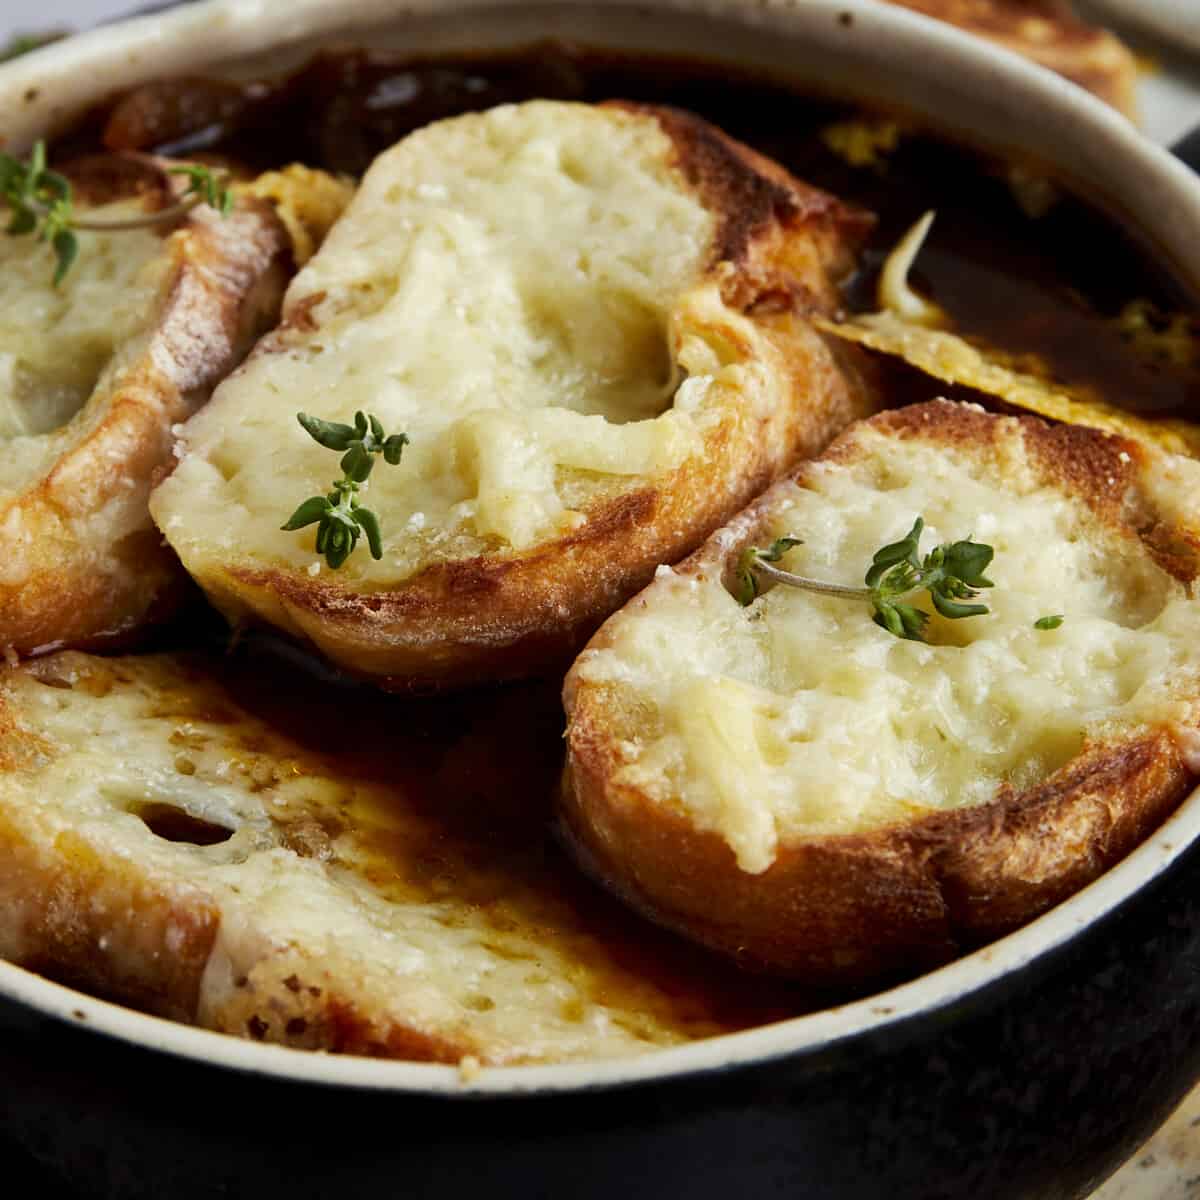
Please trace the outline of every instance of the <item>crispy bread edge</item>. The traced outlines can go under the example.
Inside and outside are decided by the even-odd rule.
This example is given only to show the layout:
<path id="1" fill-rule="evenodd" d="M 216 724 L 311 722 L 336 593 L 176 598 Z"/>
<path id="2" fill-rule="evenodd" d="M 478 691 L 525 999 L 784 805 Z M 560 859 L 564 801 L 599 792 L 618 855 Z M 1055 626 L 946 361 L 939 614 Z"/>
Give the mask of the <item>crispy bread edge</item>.
<path id="1" fill-rule="evenodd" d="M 223 220 L 198 212 L 166 242 L 172 257 L 163 309 L 137 360 L 121 374 L 109 394 L 91 397 L 79 420 L 98 404 L 103 415 L 82 439 L 68 446 L 45 476 L 0 508 L 0 523 L 9 523 L 38 548 L 33 571 L 17 585 L 0 585 L 0 645 L 23 653 L 66 644 L 89 644 L 122 633 L 170 608 L 185 579 L 177 561 L 152 523 L 146 505 L 149 488 L 170 459 L 174 425 L 189 416 L 245 352 L 254 336 L 275 316 L 286 280 L 287 236 L 268 205 L 253 201 Z M 121 531 L 112 545 L 96 548 L 96 524 L 108 515 Z M 102 561 L 110 553 L 116 562 L 102 570 Z"/>
<path id="2" fill-rule="evenodd" d="M 573 670 L 565 683 L 568 753 L 559 812 L 564 839 L 586 869 L 652 919 L 757 969 L 799 977 L 817 985 L 855 986 L 930 968 L 1023 925 L 1087 884 L 1126 855 L 1187 796 L 1195 781 L 1169 731 L 1156 728 L 1122 741 L 1091 745 L 1041 784 L 1024 791 L 1003 790 L 988 804 L 934 815 L 874 832 L 813 838 L 782 848 L 774 865 L 759 877 L 739 870 L 732 850 L 718 834 L 698 831 L 684 816 L 613 780 L 619 765 L 605 688 L 581 680 Z M 1088 507 L 1098 520 L 1136 536 L 1124 495 L 1152 460 L 1139 444 L 1092 430 L 1047 424 L 1033 417 L 1000 418 L 970 406 L 936 402 L 881 414 L 869 423 L 893 435 L 986 450 L 1002 421 L 1017 421 L 1045 480 Z M 687 576 L 725 575 L 773 512 L 774 488 L 676 570 Z M 1149 551 L 1180 578 L 1195 577 L 1195 560 L 1186 565 L 1156 549 L 1160 530 L 1151 520 L 1140 531 Z M 825 458 L 846 461 L 861 452 L 852 429 L 832 445 Z M 604 648 L 610 637 L 603 627 L 589 648 Z"/>
<path id="3" fill-rule="evenodd" d="M 834 280 L 848 268 L 873 219 L 810 187 L 695 116 L 674 110 L 619 103 L 614 108 L 653 115 L 671 139 L 678 168 L 707 204 L 721 215 L 709 269 L 727 304 L 756 320 L 787 383 L 787 436 L 765 438 L 745 419 L 727 420 L 706 435 L 706 461 L 689 460 L 660 481 L 590 505 L 583 528 L 517 555 L 492 554 L 433 565 L 394 590 L 361 593 L 304 573 L 232 563 L 204 583 L 217 605 L 234 614 L 266 604 L 276 624 L 345 668 L 397 689 L 433 690 L 491 679 L 518 677 L 564 665 L 605 617 L 649 581 L 657 564 L 680 558 L 802 456 L 816 453 L 849 422 L 878 408 L 861 359 L 832 346 L 803 319 L 812 312 L 833 313 L 839 302 Z M 737 342 L 736 328 L 721 331 Z"/>
<path id="4" fill-rule="evenodd" d="M 1110 31 L 1084 22 L 1067 0 L 996 0 L 981 4 L 965 0 L 889 0 L 898 5 L 948 23 L 1014 51 L 1059 74 L 1096 95 L 1136 123 L 1138 119 L 1137 84 L 1138 68 L 1134 53 Z"/>
<path id="5" fill-rule="evenodd" d="M 59 982 L 153 1014 L 242 1037 L 311 1050 L 457 1064 L 468 1053 L 490 1062 L 491 1055 L 451 1018 L 442 1029 L 424 1029 L 369 1010 L 320 961 L 298 946 L 265 944 L 256 948 L 250 962 L 241 948 L 236 968 L 228 953 L 225 927 L 239 928 L 241 917 L 204 888 L 148 867 L 135 856 L 113 856 L 96 843 L 85 828 L 62 823 L 36 805 L 17 809 L 0 806 L 0 956 Z M 66 671 L 102 697 L 122 660 L 101 660 L 69 652 L 0 670 L 0 773 L 21 773 L 54 756 L 55 747 L 22 719 L 6 681 L 18 670 L 49 681 Z M 181 686 L 174 669 L 142 660 L 144 672 L 168 671 L 167 686 Z M 256 941 L 233 936 L 243 947 Z M 222 693 L 218 705 L 230 703 Z"/>

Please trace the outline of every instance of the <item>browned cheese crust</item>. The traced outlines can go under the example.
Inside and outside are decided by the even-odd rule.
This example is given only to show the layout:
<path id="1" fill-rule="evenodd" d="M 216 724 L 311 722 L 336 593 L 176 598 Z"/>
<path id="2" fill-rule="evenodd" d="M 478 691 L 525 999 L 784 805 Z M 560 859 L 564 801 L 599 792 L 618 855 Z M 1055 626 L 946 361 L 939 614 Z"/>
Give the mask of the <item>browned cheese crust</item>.
<path id="1" fill-rule="evenodd" d="M 1137 65 L 1133 54 L 1113 33 L 1082 21 L 1068 0 L 888 0 L 890 2 L 949 23 L 1023 55 L 1074 82 L 1136 121 L 1138 114 L 1136 93 Z"/>
<path id="2" fill-rule="evenodd" d="M 373 592 L 354 591 L 322 577 L 231 562 L 220 579 L 204 580 L 219 605 L 240 609 L 239 596 L 270 594 L 280 627 L 310 642 L 337 664 L 395 689 L 440 689 L 491 679 L 528 676 L 564 664 L 607 615 L 648 582 L 657 564 L 678 560 L 799 458 L 816 453 L 849 422 L 878 408 L 858 356 L 813 330 L 807 317 L 839 310 L 836 282 L 846 274 L 873 218 L 791 177 L 782 168 L 687 112 L 621 102 L 616 108 L 653 114 L 673 142 L 678 168 L 708 209 L 720 215 L 705 278 L 718 278 L 725 305 L 750 317 L 767 336 L 789 416 L 782 436 L 763 437 L 759 423 L 743 418 L 722 421 L 706 434 L 704 451 L 644 486 L 589 504 L 582 527 L 519 553 L 492 553 L 433 564 L 397 588 Z M 255 353 L 272 353 L 292 327 L 311 319 L 306 311 L 285 311 L 282 333 L 265 339 Z M 721 328 L 735 347 L 745 348 L 736 328 Z"/>
<path id="3" fill-rule="evenodd" d="M 1177 742 L 1166 729 L 1141 730 L 1124 739 L 1086 743 L 1081 753 L 1038 785 L 1019 792 L 1004 784 L 989 803 L 924 816 L 882 829 L 781 842 L 775 863 L 759 876 L 741 871 L 725 839 L 695 827 L 680 808 L 655 802 L 638 789 L 616 782 L 622 739 L 635 736 L 643 717 L 605 686 L 580 679 L 577 668 L 567 677 L 568 755 L 559 811 L 565 836 L 585 868 L 654 920 L 737 959 L 742 965 L 823 984 L 852 986 L 915 974 L 1019 927 L 1071 895 L 1124 857 L 1178 805 L 1196 783 Z M 1019 420 L 1026 451 L 1045 481 L 1088 509 L 1118 537 L 1139 537 L 1156 562 L 1179 580 L 1194 581 L 1200 564 L 1198 531 L 1167 524 L 1142 486 L 1155 461 L 1138 443 L 1092 430 L 1023 418 L 1001 418 L 972 407 L 937 401 L 881 414 L 866 422 L 898 439 L 925 439 L 988 463 L 1000 421 Z M 684 577 L 728 577 L 743 547 L 760 542 L 784 483 L 769 491 L 675 570 Z M 824 459 L 849 462 L 863 454 L 853 428 L 832 444 Z M 589 650 L 613 644 L 606 625 L 589 644 Z"/>
<path id="4" fill-rule="evenodd" d="M 18 582 L 0 581 L 0 649 L 25 653 L 54 646 L 89 644 L 124 634 L 165 613 L 186 577 L 149 517 L 146 498 L 156 477 L 169 463 L 174 442 L 173 427 L 193 413 L 277 313 L 288 270 L 287 237 L 268 204 L 245 201 L 226 219 L 200 208 L 163 243 L 170 262 L 163 306 L 151 331 L 111 385 L 98 390 L 62 435 L 62 449 L 44 475 L 0 505 L 0 529 L 19 530 L 31 565 Z"/>

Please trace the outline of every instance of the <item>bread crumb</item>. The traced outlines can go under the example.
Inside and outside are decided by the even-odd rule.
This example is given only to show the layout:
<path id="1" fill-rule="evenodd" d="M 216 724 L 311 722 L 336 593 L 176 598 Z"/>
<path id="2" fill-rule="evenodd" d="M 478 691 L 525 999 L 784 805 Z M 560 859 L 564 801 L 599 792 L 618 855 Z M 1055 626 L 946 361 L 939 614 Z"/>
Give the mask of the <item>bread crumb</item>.
<path id="1" fill-rule="evenodd" d="M 459 1079 L 464 1083 L 471 1083 L 476 1081 L 482 1073 L 482 1066 L 478 1057 L 471 1055 L 464 1055 L 458 1062 Z"/>

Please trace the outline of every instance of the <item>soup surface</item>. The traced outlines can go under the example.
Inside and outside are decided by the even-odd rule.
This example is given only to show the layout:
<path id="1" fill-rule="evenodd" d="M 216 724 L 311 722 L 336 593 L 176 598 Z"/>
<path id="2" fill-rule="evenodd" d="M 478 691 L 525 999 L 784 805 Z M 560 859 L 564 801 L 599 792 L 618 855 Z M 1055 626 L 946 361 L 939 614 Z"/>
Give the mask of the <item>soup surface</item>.
<path id="1" fill-rule="evenodd" d="M 949 313 L 959 334 L 1016 355 L 1046 376 L 1147 416 L 1191 416 L 1200 401 L 1200 371 L 1192 358 L 1190 334 L 1190 299 L 1167 274 L 1148 263 L 1125 233 L 1083 202 L 1065 195 L 1029 165 L 1000 162 L 881 114 L 855 111 L 769 83 L 683 61 L 611 56 L 550 43 L 507 56 L 417 61 L 330 50 L 290 77 L 239 83 L 197 78 L 162 82 L 113 98 L 52 147 L 55 160 L 104 149 L 215 155 L 259 170 L 297 162 L 355 175 L 404 134 L 441 117 L 535 97 L 596 101 L 619 97 L 690 109 L 780 162 L 796 175 L 874 212 L 879 218 L 858 275 L 845 283 L 848 310 L 873 310 L 878 266 L 904 230 L 928 208 L 939 212 L 935 231 L 920 258 L 913 282 Z M 559 680 L 435 701 L 396 699 L 339 679 L 267 636 L 247 634 L 228 655 L 229 632 L 198 598 L 182 617 L 141 649 L 199 648 L 235 701 L 347 774 L 389 780 L 429 831 L 430 870 L 487 859 L 490 879 L 509 877 L 556 900 L 534 915 L 540 935 L 562 946 L 586 944 L 596 988 L 653 989 L 664 1021 L 686 1038 L 742 1028 L 802 1012 L 828 1000 L 746 974 L 647 925 L 579 876 L 558 847 L 550 825 L 551 798 L 562 756 Z M 898 404 L 935 397 L 982 399 L 881 359 L 889 399 Z M 164 827 L 159 836 L 185 841 L 204 832 Z M 468 882 L 447 877 L 445 887 L 466 888 Z"/>

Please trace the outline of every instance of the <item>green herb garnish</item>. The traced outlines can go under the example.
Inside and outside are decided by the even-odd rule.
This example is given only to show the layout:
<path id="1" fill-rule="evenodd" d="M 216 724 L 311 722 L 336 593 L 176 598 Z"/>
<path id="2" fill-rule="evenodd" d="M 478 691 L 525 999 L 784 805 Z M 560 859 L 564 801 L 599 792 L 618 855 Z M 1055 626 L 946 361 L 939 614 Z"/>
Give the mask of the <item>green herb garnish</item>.
<path id="1" fill-rule="evenodd" d="M 65 177 L 47 168 L 45 143 L 39 140 L 33 148 L 29 162 L 25 163 L 0 152 L 0 195 L 12 214 L 6 231 L 11 236 L 35 234 L 38 240 L 52 245 L 57 262 L 53 283 L 59 283 L 78 255 L 78 243 L 74 234 L 71 185 Z"/>
<path id="2" fill-rule="evenodd" d="M 788 550 L 797 545 L 803 544 L 801 540 L 793 537 L 781 537 L 774 542 L 765 551 L 754 547 L 747 548 L 740 557 L 735 574 L 737 585 L 736 597 L 743 606 L 748 606 L 759 595 L 759 586 L 755 571 L 755 563 L 777 563 Z"/>
<path id="3" fill-rule="evenodd" d="M 792 536 L 778 539 L 766 550 L 751 546 L 741 554 L 735 574 L 738 586 L 737 599 L 744 605 L 750 604 L 760 592 L 759 577 L 821 594 L 863 599 L 870 603 L 874 622 L 900 638 L 922 641 L 930 614 L 903 601 L 919 592 L 928 591 L 934 608 L 947 619 L 958 619 L 988 613 L 985 605 L 963 602 L 974 600 L 978 589 L 994 586 L 983 574 L 994 557 L 993 547 L 967 540 L 939 545 L 921 560 L 918 546 L 924 526 L 923 518 L 917 517 L 910 532 L 901 540 L 878 549 L 865 576 L 865 587 L 852 587 L 801 577 L 774 566 L 786 551 L 801 542 Z"/>
<path id="4" fill-rule="evenodd" d="M 189 163 L 180 166 L 168 168 L 168 174 L 186 176 L 190 182 L 180 198 L 180 205 L 187 204 L 190 200 L 194 203 L 205 203 L 224 217 L 231 213 L 234 205 L 234 195 L 227 185 L 227 178 L 223 175 L 214 173 L 212 169 L 202 164 Z"/>
<path id="5" fill-rule="evenodd" d="M 169 173 L 189 176 L 189 185 L 175 203 L 162 209 L 128 218 L 107 219 L 79 216 L 74 210 L 71 184 L 65 176 L 48 168 L 44 141 L 39 140 L 33 147 L 28 162 L 0 152 L 0 199 L 11 214 L 6 231 L 11 236 L 32 235 L 51 246 L 56 256 L 55 285 L 60 283 L 76 259 L 79 247 L 76 232 L 80 230 L 107 232 L 149 227 L 178 220 L 200 204 L 207 203 L 224 217 L 232 210 L 233 198 L 222 177 L 201 164 L 188 164 L 168 169 Z"/>
<path id="6" fill-rule="evenodd" d="M 1065 617 L 1061 614 L 1043 616 L 1034 622 L 1034 628 L 1044 631 L 1054 630 L 1061 626 Z"/>
<path id="7" fill-rule="evenodd" d="M 379 419 L 356 412 L 354 426 L 326 421 L 301 412 L 297 414 L 298 421 L 308 434 L 323 447 L 344 453 L 340 463 L 344 478 L 333 482 L 329 495 L 312 497 L 301 504 L 281 528 L 290 532 L 318 523 L 315 547 L 317 553 L 324 555 L 331 569 L 339 568 L 355 548 L 361 535 L 365 534 L 372 558 L 379 560 L 382 556 L 382 540 L 379 520 L 375 513 L 358 504 L 359 488 L 366 483 L 380 454 L 391 465 L 398 465 L 409 437 L 403 433 L 386 436 Z"/>
<path id="8" fill-rule="evenodd" d="M 39 33 L 15 34 L 0 50 L 0 63 L 11 61 L 35 50 L 67 36 L 64 32 L 56 30 Z"/>

